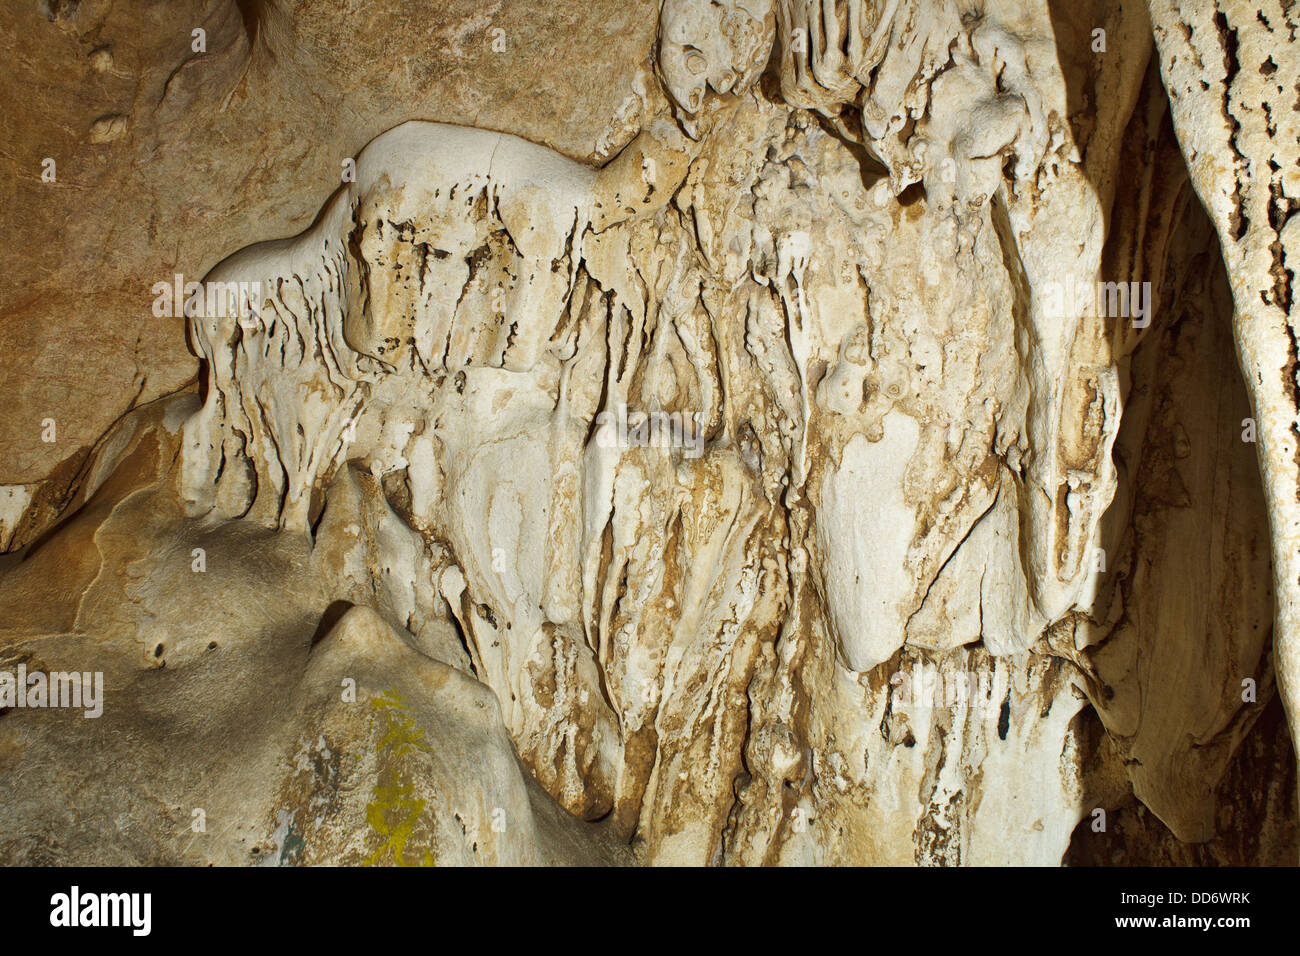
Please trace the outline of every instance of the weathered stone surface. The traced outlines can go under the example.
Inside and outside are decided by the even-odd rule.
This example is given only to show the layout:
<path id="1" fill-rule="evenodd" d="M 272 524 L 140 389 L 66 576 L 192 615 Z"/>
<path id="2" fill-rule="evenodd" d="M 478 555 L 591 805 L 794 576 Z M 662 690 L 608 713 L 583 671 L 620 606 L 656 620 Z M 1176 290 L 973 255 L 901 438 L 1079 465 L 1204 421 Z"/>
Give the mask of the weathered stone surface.
<path id="1" fill-rule="evenodd" d="M 342 163 L 378 134 L 408 119 L 439 120 L 517 133 L 585 162 L 600 162 L 617 152 L 638 129 L 656 22 L 639 3 L 441 3 L 433 17 L 426 4 L 389 0 L 345 7 L 318 0 L 192 0 L 163 4 L 98 0 L 49 4 L 30 0 L 0 10 L 0 55 L 9 66 L 0 81 L 4 101 L 19 106 L 0 115 L 0 132 L 7 146 L 0 158 L 0 231 L 6 242 L 5 282 L 0 289 L 0 377 L 7 385 L 6 413 L 0 417 L 0 484 L 34 483 L 91 446 L 124 411 L 182 387 L 197 372 L 179 318 L 155 316 L 153 285 L 179 273 L 196 282 L 219 260 L 251 241 L 273 238 L 302 229 L 343 176 Z M 42 422 L 50 417 L 58 424 L 56 442 L 42 442 Z M 55 182 L 42 181 L 46 158 L 54 160 Z M 195 29 L 204 29 L 204 53 L 195 52 Z"/>
<path id="2" fill-rule="evenodd" d="M 0 571 L 0 649 L 14 667 L 105 672 L 105 716 L 92 722 L 108 762 L 159 767 L 135 829 L 99 839 L 124 782 L 105 771 L 91 801 L 42 805 L 41 787 L 61 786 L 85 741 L 49 710 L 0 715 L 0 755 L 25 783 L 1 809 L 9 859 L 29 859 L 57 827 L 77 836 L 51 859 L 322 862 L 760 864 L 1277 863 L 1296 859 L 1295 768 L 1282 714 L 1297 719 L 1295 389 L 1288 246 L 1295 191 L 1294 51 L 1285 10 L 1204 12 L 1218 39 L 1164 6 L 915 5 L 859 0 L 665 0 L 662 5 L 537 10 L 493 52 L 510 11 L 376 9 L 349 20 L 314 4 L 213 13 L 233 63 L 229 110 L 286 117 L 257 156 L 214 130 L 205 173 L 235 192 L 176 225 L 205 269 L 208 295 L 185 321 L 201 387 L 90 427 L 75 457 L 17 453 L 0 514 L 9 567 Z M 451 50 L 445 88 L 381 41 L 407 24 Z M 159 106 L 187 116 L 209 91 L 201 58 L 170 77 Z M 140 140 L 132 111 L 99 107 L 93 129 L 105 148 Z M 91 70 L 110 75 L 126 58 L 83 23 Z M 570 30 L 597 53 L 524 69 Z M 192 841 L 182 811 L 198 805 L 234 829 Z M 153 120 L 161 156 L 197 135 Z M 320 107 L 357 119 L 321 133 Z M 334 184 L 330 164 L 355 153 L 353 174 Z M 235 741 L 220 758 L 201 745 L 212 734 Z M 521 95 L 521 76 L 555 77 Z M 119 262 L 122 288 L 144 268 Z"/>
<path id="3" fill-rule="evenodd" d="M 123 450 L 119 466 L 83 510 L 7 576 L 3 599 L 4 663 L 37 672 L 101 673 L 97 709 L 8 709 L 0 720 L 0 750 L 6 782 L 0 855 L 8 863 L 215 863 L 440 865 L 618 862 L 619 851 L 536 797 L 519 765 L 492 692 L 470 675 L 450 627 L 414 642 L 369 607 L 351 605 L 348 575 L 366 547 L 348 527 L 323 526 L 316 537 L 274 535 L 245 522 L 207 528 L 185 520 L 165 480 L 187 404 L 183 398 L 146 407 L 131 416 L 139 431 Z M 366 509 L 364 488 L 354 483 L 355 507 Z"/>

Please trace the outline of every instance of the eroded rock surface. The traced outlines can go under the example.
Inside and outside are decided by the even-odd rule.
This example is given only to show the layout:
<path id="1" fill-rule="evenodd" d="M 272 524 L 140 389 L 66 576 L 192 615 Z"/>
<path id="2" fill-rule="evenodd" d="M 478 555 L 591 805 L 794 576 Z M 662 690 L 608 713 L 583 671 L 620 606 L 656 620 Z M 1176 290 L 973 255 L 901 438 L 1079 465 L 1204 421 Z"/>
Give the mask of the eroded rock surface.
<path id="1" fill-rule="evenodd" d="M 1279 702 L 1293 721 L 1296 663 L 1295 380 L 1288 259 L 1296 168 L 1291 11 L 1208 12 L 1226 46 L 1224 72 L 1178 12 L 1102 3 L 1068 10 L 890 0 L 668 0 L 633 17 L 658 41 L 623 110 L 588 148 L 545 125 L 386 121 L 334 193 L 286 214 L 296 236 L 242 245 L 186 310 L 202 388 L 136 410 L 86 452 L 75 477 L 14 484 L 0 498 L 0 528 L 15 555 L 0 581 L 4 659 L 31 669 L 104 671 L 105 715 L 93 722 L 108 766 L 164 767 L 134 804 L 134 828 L 96 840 L 108 822 L 85 809 L 80 799 L 43 807 L 80 741 L 45 710 L 0 715 L 0 754 L 23 785 L 0 811 L 14 834 L 5 858 L 37 859 L 55 827 L 77 834 L 53 858 L 281 863 L 1054 864 L 1108 862 L 1295 862 L 1295 772 Z M 231 830 L 191 840 L 186 808 L 202 807 Z M 122 781 L 98 774 L 86 807 L 116 807 Z M 235 215 L 218 235 L 271 238 Z"/>

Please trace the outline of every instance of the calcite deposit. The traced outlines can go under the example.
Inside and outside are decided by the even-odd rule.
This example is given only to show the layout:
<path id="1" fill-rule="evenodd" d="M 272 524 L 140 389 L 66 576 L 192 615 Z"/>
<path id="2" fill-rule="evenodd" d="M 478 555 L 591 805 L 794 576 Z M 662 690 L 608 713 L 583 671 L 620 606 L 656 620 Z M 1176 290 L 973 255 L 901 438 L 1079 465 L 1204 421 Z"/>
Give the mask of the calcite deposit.
<path id="1" fill-rule="evenodd" d="M 228 3 L 154 13 L 142 35 L 125 35 L 124 3 L 47 1 L 10 16 L 83 73 L 60 110 L 102 113 L 74 145 L 39 104 L 8 120 L 22 149 L 3 158 L 19 210 L 66 218 L 71 188 L 90 224 L 64 220 L 37 258 L 27 218 L 5 224 L 12 277 L 0 305 L 9 404 L 0 420 L 0 861 L 11 863 L 862 865 L 1288 864 L 1300 855 L 1293 734 L 1300 712 L 1300 401 L 1292 286 L 1300 242 L 1300 15 L 1288 0 L 1033 4 L 1012 0 L 664 0 L 660 3 L 378 5 L 411 27 L 308 0 Z M 32 58 L 8 83 L 20 89 L 49 65 Z M 106 77 L 135 98 L 111 113 Z"/>

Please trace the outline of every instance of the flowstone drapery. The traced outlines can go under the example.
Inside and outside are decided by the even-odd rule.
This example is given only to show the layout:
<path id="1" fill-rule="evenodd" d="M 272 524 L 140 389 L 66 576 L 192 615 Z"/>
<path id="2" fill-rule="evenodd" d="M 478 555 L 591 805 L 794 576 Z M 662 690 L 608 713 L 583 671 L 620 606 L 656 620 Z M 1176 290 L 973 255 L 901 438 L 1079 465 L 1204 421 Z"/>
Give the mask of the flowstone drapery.
<path id="1" fill-rule="evenodd" d="M 244 248 L 215 267 L 187 315 L 202 389 L 138 411 L 97 449 L 74 519 L 0 579 L 7 657 L 109 674 L 106 723 L 147 761 L 177 761 L 157 783 L 158 822 L 141 809 L 140 835 L 105 842 L 102 859 L 318 861 L 981 864 L 1181 860 L 1187 844 L 1217 862 L 1294 862 L 1294 769 L 1276 698 L 1300 715 L 1294 598 L 1300 585 L 1294 340 L 1289 326 L 1296 181 L 1296 56 L 1289 10 L 1205 12 L 1218 37 L 1170 6 L 1077 8 L 852 0 L 663 0 L 656 70 L 639 89 L 639 133 L 599 168 L 506 133 L 413 120 L 371 141 L 305 233 Z M 206 769 L 244 782 L 202 798 L 187 793 L 187 759 L 149 729 L 265 678 L 293 705 L 215 708 L 243 755 Z M 28 768 L 6 820 L 63 770 L 68 748 L 30 712 L 0 719 L 0 761 Z M 200 842 L 170 832 L 201 798 L 236 828 Z M 74 607 L 23 620 L 58 556 Z M 30 821 L 2 849 L 8 858 L 32 858 Z M 413 824 L 386 823 L 396 800 Z"/>

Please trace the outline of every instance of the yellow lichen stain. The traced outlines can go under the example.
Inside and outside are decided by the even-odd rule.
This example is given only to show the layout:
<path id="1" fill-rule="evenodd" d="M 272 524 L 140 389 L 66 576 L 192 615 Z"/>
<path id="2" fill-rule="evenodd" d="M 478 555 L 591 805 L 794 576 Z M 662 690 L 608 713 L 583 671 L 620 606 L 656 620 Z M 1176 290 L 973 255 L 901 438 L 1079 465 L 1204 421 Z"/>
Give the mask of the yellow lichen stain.
<path id="1" fill-rule="evenodd" d="M 426 807 L 424 800 L 414 796 L 414 786 L 401 772 L 399 760 L 414 750 L 432 753 L 424 738 L 424 730 L 417 725 L 415 714 L 406 698 L 394 688 L 372 701 L 373 710 L 386 720 L 385 732 L 377 745 L 382 768 L 373 792 L 373 799 L 366 807 L 366 819 L 371 829 L 383 839 L 381 845 L 362 864 L 366 866 L 382 865 L 386 854 L 391 853 L 391 864 L 399 866 L 435 866 L 434 858 L 427 847 L 415 861 L 407 860 L 407 844 Z"/>

